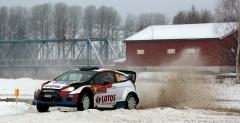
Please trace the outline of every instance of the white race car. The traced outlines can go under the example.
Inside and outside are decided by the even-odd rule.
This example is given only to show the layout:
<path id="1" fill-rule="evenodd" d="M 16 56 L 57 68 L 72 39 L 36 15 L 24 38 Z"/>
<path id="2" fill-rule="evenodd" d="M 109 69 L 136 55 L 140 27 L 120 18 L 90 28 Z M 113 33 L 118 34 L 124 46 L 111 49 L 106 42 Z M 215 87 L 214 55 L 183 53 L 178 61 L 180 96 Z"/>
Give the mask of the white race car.
<path id="1" fill-rule="evenodd" d="M 132 71 L 122 70 L 115 70 L 117 71 L 107 69 L 103 69 L 96 67 L 85 67 L 80 69 L 67 72 L 52 80 L 44 83 L 36 90 L 34 96 L 33 105 L 36 105 L 38 112 L 47 112 L 50 106 L 58 106 L 77 107 L 78 110 L 86 110 L 92 108 L 118 108 L 135 109 L 139 101 L 138 96 L 136 92 L 135 82 L 136 78 L 136 73 Z"/>

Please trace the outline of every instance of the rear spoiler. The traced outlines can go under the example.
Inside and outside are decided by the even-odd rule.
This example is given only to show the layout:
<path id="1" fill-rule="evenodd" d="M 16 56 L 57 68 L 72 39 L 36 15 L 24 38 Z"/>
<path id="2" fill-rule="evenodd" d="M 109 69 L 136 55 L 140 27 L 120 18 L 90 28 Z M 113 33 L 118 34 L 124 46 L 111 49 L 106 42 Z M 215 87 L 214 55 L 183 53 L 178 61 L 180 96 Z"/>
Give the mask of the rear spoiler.
<path id="1" fill-rule="evenodd" d="M 135 83 L 136 79 L 137 75 L 136 77 L 136 72 L 132 71 L 124 70 L 116 70 L 123 73 L 124 73 L 128 75 L 130 80 L 134 83 Z"/>

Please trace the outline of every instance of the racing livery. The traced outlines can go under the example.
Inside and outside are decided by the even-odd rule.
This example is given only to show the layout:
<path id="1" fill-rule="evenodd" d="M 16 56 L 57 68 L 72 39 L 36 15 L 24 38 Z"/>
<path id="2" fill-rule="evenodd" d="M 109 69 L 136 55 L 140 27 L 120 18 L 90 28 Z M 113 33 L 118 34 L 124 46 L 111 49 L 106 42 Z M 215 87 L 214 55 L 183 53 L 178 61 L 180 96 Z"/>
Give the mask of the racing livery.
<path id="1" fill-rule="evenodd" d="M 136 79 L 136 73 L 132 71 L 122 70 L 115 70 L 117 71 L 107 69 L 103 69 L 96 67 L 84 67 L 79 69 L 67 72 L 50 81 L 44 83 L 35 91 L 34 96 L 33 105 L 36 105 L 38 112 L 44 112 L 48 111 L 49 107 L 54 106 L 59 106 L 76 107 L 79 111 L 88 109 L 93 108 L 118 108 L 135 109 L 139 101 L 136 91 L 135 83 Z"/>

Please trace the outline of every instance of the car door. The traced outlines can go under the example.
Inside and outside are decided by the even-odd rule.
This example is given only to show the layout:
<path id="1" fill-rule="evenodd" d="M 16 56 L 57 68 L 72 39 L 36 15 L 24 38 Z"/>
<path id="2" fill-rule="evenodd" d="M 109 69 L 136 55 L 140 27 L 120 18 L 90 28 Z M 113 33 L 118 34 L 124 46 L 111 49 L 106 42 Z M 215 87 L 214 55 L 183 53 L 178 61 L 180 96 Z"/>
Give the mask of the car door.
<path id="1" fill-rule="evenodd" d="M 125 101 L 126 100 L 122 98 L 124 94 L 124 90 L 125 91 L 130 88 L 133 88 L 133 86 L 131 82 L 129 80 L 127 76 L 121 73 L 115 72 L 114 74 L 115 78 L 115 82 L 113 84 L 111 90 L 112 88 L 112 90 L 116 95 L 116 102 L 117 102 Z"/>
<path id="2" fill-rule="evenodd" d="M 116 96 L 115 92 L 111 89 L 114 82 L 115 81 L 114 74 L 113 72 L 102 72 L 98 74 L 97 74 L 94 79 L 94 83 L 93 88 L 95 94 L 94 97 L 94 106 L 97 107 L 112 107 L 114 103 L 115 105 L 116 100 Z"/>

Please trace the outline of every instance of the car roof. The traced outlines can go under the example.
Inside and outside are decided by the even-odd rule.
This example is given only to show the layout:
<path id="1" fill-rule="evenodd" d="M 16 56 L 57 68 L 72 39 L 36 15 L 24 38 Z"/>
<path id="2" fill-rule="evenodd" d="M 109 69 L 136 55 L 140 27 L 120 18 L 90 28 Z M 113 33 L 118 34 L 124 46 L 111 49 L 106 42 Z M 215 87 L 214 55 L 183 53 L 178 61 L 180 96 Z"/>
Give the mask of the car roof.
<path id="1" fill-rule="evenodd" d="M 128 75 L 122 72 L 114 70 L 101 68 L 99 67 L 80 67 L 79 69 L 75 69 L 75 70 L 80 71 L 89 71 L 102 72 L 115 72 L 128 76 Z"/>
<path id="2" fill-rule="evenodd" d="M 93 71 L 100 72 L 113 72 L 115 70 L 105 69 L 101 69 L 103 68 L 95 70 Z"/>

